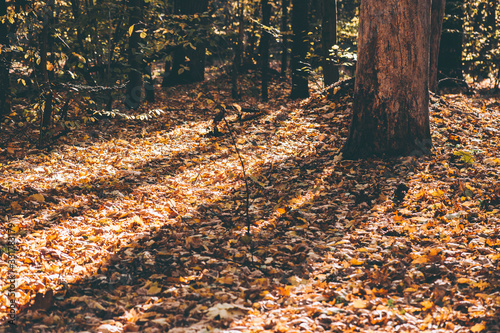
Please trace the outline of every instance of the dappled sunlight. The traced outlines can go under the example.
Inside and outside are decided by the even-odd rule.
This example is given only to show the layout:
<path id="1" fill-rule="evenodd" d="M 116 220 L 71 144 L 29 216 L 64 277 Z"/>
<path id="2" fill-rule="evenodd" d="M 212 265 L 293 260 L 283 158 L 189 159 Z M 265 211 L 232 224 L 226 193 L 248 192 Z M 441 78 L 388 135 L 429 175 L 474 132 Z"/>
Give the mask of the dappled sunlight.
<path id="1" fill-rule="evenodd" d="M 251 122 L 238 122 L 236 115 L 229 113 L 228 120 L 241 157 L 244 161 L 249 190 L 250 238 L 247 234 L 246 189 L 240 162 L 226 124 L 219 124 L 223 137 L 211 138 L 206 135 L 212 121 L 176 121 L 163 128 L 133 133 L 129 127 L 116 138 L 108 140 L 80 136 L 73 146 L 67 145 L 44 155 L 33 155 L 3 166 L 5 202 L 18 231 L 18 299 L 24 322 L 36 325 L 71 325 L 82 330 L 109 325 L 127 331 L 151 327 L 197 333 L 212 328 L 253 332 L 268 330 L 279 332 L 308 331 L 343 331 L 357 327 L 408 329 L 451 328 L 448 323 L 453 317 L 456 327 L 466 327 L 462 309 L 452 303 L 474 305 L 477 324 L 494 320 L 498 299 L 492 292 L 496 287 L 499 256 L 496 250 L 498 221 L 494 198 L 498 174 L 494 136 L 482 148 L 482 153 L 473 152 L 480 145 L 472 126 L 467 139 L 455 137 L 464 127 L 452 122 L 457 101 L 443 103 L 432 113 L 436 156 L 360 161 L 342 160 L 339 154 L 349 113 L 349 100 L 333 103 L 318 94 L 285 110 L 271 105 L 265 115 Z M 485 116 L 474 118 L 486 128 L 496 127 L 494 113 L 475 106 L 459 116 L 469 118 L 482 111 Z M 482 208 L 477 198 L 491 202 L 490 207 Z"/>

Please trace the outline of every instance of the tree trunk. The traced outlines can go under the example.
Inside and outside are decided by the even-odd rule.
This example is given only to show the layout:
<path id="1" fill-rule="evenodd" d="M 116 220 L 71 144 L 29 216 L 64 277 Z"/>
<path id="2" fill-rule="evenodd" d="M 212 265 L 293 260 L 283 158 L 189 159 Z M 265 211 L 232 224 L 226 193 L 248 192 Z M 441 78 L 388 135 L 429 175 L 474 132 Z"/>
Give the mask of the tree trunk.
<path id="1" fill-rule="evenodd" d="M 7 50 L 10 45 L 8 34 L 9 34 L 9 29 L 7 25 L 7 19 L 3 24 L 0 20 L 0 51 L 1 49 L 0 57 L 0 120 L 5 116 L 9 114 L 10 112 L 9 94 L 10 88 L 10 81 L 9 72 L 11 64 L 11 52 Z M 7 14 L 7 5 L 5 0 L 0 0 L 0 17 L 1 17 Z"/>
<path id="2" fill-rule="evenodd" d="M 261 95 L 262 101 L 267 102 L 268 100 L 268 88 L 269 56 L 270 36 L 268 31 L 263 27 L 261 34 L 261 42 L 262 48 L 261 59 L 262 63 L 261 74 L 262 75 L 261 82 Z M 266 27 L 268 27 L 270 23 L 271 10 L 271 6 L 267 0 L 261 0 L 262 8 L 262 24 Z"/>
<path id="3" fill-rule="evenodd" d="M 440 44 L 440 49 L 438 61 L 438 79 L 445 78 L 463 79 L 463 66 L 462 61 L 463 45 L 464 27 L 463 29 L 464 17 L 465 14 L 463 6 L 464 0 L 446 0 L 445 15 L 443 22 L 443 28 Z"/>
<path id="4" fill-rule="evenodd" d="M 282 48 L 281 71 L 281 75 L 286 77 L 286 73 L 288 66 L 288 8 L 291 0 L 282 0 L 282 19 L 281 24 L 282 44 Z"/>
<path id="5" fill-rule="evenodd" d="M 349 136 L 343 148 L 343 157 L 349 159 L 362 158 L 375 155 L 381 156 L 418 155 L 429 152 L 431 145 L 429 122 L 429 95 L 428 91 L 431 14 L 431 0 L 372 0 L 361 2 L 358 43 L 358 53 L 353 108 L 353 116 Z"/>
<path id="6" fill-rule="evenodd" d="M 242 62 L 243 36 L 244 38 L 244 19 L 243 15 L 244 11 L 244 6 L 241 0 L 237 0 L 238 22 L 238 35 L 237 39 L 234 43 L 234 54 L 232 70 L 232 85 L 231 90 L 233 99 L 239 99 L 240 95 L 239 93 L 238 80 L 238 75 L 241 68 Z"/>
<path id="7" fill-rule="evenodd" d="M 306 60 L 305 60 L 308 48 L 307 38 L 308 30 L 308 0 L 293 0 L 292 24 L 293 36 L 291 70 L 292 68 L 292 88 L 290 98 L 294 99 L 303 98 L 307 98 L 309 95 L 308 82 L 308 73 Z"/>
<path id="8" fill-rule="evenodd" d="M 140 44 L 141 39 L 139 30 L 142 30 L 139 26 L 143 16 L 143 8 L 144 4 L 143 0 L 129 0 L 129 9 L 130 13 L 129 22 L 129 26 L 134 26 L 133 30 L 129 37 L 128 56 L 128 63 L 129 67 L 128 78 L 129 82 L 127 83 L 125 104 L 128 108 L 135 109 L 139 107 L 141 101 L 143 84 L 143 78 L 142 76 L 143 68 L 141 52 L 139 42 Z"/>
<path id="9" fill-rule="evenodd" d="M 153 75 L 151 65 L 152 64 L 148 64 L 145 68 L 145 78 L 144 82 L 145 92 L 145 99 L 146 101 L 151 103 L 155 102 L 154 85 Z"/>
<path id="10" fill-rule="evenodd" d="M 494 38 L 496 30 L 497 30 L 496 17 L 496 13 L 498 4 L 497 0 L 487 0 L 485 6 L 486 6 L 485 11 L 486 16 L 484 22 L 486 30 L 490 35 Z"/>
<path id="11" fill-rule="evenodd" d="M 205 58 L 206 48 L 203 42 L 197 42 L 192 40 L 190 45 L 179 45 L 173 53 L 173 57 L 171 71 L 166 73 L 162 85 L 164 87 L 203 81 L 205 72 Z M 205 12 L 208 8 L 208 0 L 174 0 L 174 13 L 185 15 L 192 15 Z M 204 30 L 203 25 L 204 23 L 200 17 L 198 23 L 200 26 L 198 29 L 199 36 L 195 39 L 203 40 Z M 195 20 L 190 20 L 192 25 Z"/>
<path id="12" fill-rule="evenodd" d="M 40 37 L 40 73 L 43 89 L 42 95 L 44 100 L 40 130 L 39 145 L 43 146 L 46 134 L 51 124 L 53 109 L 53 103 L 52 92 L 49 79 L 48 66 L 48 58 L 49 37 L 52 8 L 53 3 L 49 2 L 49 6 L 43 16 L 43 26 Z"/>
<path id="13" fill-rule="evenodd" d="M 437 94 L 438 87 L 438 83 L 437 79 L 438 75 L 438 65 L 439 49 L 442 31 L 442 27 L 445 8 L 445 4 L 446 0 L 432 0 L 431 19 L 431 29 L 430 52 L 430 65 L 429 86 L 429 90 Z"/>
<path id="14" fill-rule="evenodd" d="M 329 52 L 330 48 L 337 43 L 337 0 L 323 0 L 322 29 L 322 40 L 323 62 L 323 69 L 324 85 L 328 86 L 338 81 L 339 79 L 339 69 L 330 59 Z"/>
<path id="15" fill-rule="evenodd" d="M 486 50 L 488 53 L 492 53 L 492 51 L 498 48 L 498 37 L 496 37 L 497 32 L 496 13 L 498 4 L 497 0 L 488 0 L 486 7 L 486 16 L 485 21 L 487 37 L 487 41 L 488 45 L 487 44 Z"/>
<path id="16" fill-rule="evenodd" d="M 255 63 L 255 46 L 257 39 L 257 32 L 256 34 L 257 28 L 257 22 L 255 21 L 254 20 L 251 31 L 249 32 L 248 41 L 249 41 L 245 51 L 246 56 L 244 60 L 244 67 L 247 68 L 253 68 Z M 260 14 L 260 6 L 256 6 L 252 17 L 257 18 Z"/>

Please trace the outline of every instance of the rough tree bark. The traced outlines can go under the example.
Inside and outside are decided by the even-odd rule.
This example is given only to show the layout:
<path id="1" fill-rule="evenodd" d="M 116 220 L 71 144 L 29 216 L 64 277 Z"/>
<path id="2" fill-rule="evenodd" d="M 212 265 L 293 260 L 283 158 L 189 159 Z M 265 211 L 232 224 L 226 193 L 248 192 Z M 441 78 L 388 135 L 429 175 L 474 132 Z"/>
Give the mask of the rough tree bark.
<path id="1" fill-rule="evenodd" d="M 268 88 L 269 56 L 270 36 L 268 31 L 263 27 L 261 35 L 262 55 L 261 53 L 262 60 L 261 67 L 261 95 L 262 101 L 268 101 Z M 266 27 L 268 27 L 270 23 L 271 11 L 271 6 L 268 0 L 262 0 L 261 4 L 262 6 L 262 24 Z"/>
<path id="2" fill-rule="evenodd" d="M 431 0 L 368 0 L 361 3 L 358 43 L 358 54 L 353 109 L 353 116 L 349 136 L 343 148 L 343 156 L 348 159 L 363 158 L 374 155 L 381 156 L 418 155 L 429 152 L 431 145 L 429 122 L 429 94 L 428 90 L 431 14 Z"/>
<path id="3" fill-rule="evenodd" d="M 307 66 L 305 61 L 308 45 L 307 41 L 308 25 L 308 0 L 293 0 L 292 3 L 293 7 L 292 12 L 292 25 L 293 35 L 291 59 L 292 79 L 292 88 L 290 98 L 294 99 L 303 98 L 307 98 L 309 95 L 308 82 L 308 73 L 303 69 Z"/>
<path id="4" fill-rule="evenodd" d="M 139 107 L 141 101 L 143 84 L 143 78 L 142 74 L 143 70 L 143 64 L 140 47 L 140 43 L 141 39 L 140 34 L 141 27 L 139 26 L 143 16 L 144 0 L 129 0 L 129 26 L 135 25 L 134 26 L 133 30 L 129 37 L 128 56 L 129 71 L 128 74 L 128 82 L 126 90 L 126 94 L 125 105 L 131 109 L 135 109 Z"/>
<path id="5" fill-rule="evenodd" d="M 431 19 L 431 30 L 430 53 L 430 63 L 429 86 L 429 90 L 437 94 L 438 86 L 438 65 L 439 49 L 442 31 L 442 27 L 445 8 L 445 4 L 446 0 L 432 0 Z"/>
<path id="6" fill-rule="evenodd" d="M 329 51 L 331 47 L 337 43 L 337 0 L 323 0 L 322 29 L 322 40 L 323 62 L 323 71 L 324 85 L 328 86 L 339 80 L 339 71 L 337 66 L 333 62 L 329 60 Z"/>

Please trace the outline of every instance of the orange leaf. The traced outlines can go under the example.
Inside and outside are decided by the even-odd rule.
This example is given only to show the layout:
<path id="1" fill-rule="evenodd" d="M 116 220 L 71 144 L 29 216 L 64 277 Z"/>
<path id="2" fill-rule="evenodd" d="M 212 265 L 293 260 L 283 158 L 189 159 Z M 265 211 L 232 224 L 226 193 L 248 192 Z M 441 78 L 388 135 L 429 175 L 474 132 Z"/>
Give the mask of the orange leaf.
<path id="1" fill-rule="evenodd" d="M 362 265 L 365 263 L 362 261 L 360 261 L 355 258 L 351 259 L 350 262 L 351 264 L 356 266 L 357 265 Z"/>
<path id="2" fill-rule="evenodd" d="M 420 303 L 422 306 L 424 311 L 429 309 L 433 307 L 434 305 L 435 304 L 431 301 L 423 301 Z"/>
<path id="3" fill-rule="evenodd" d="M 479 332 L 485 329 L 486 328 L 485 325 L 481 324 L 477 324 L 472 327 L 471 326 L 471 331 L 474 332 Z"/>
<path id="4" fill-rule="evenodd" d="M 473 282 L 473 281 L 467 278 L 460 278 L 455 281 L 459 284 L 469 284 Z"/>
<path id="5" fill-rule="evenodd" d="M 425 256 L 421 256 L 412 261 L 412 264 L 419 264 L 426 263 L 428 262 L 428 258 Z"/>

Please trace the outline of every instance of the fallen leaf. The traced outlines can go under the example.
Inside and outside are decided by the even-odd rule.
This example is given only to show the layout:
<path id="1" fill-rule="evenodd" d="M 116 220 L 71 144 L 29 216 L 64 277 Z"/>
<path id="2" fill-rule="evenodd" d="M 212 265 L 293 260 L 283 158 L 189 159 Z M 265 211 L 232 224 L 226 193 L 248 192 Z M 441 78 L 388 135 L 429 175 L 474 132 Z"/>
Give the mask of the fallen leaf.
<path id="1" fill-rule="evenodd" d="M 363 309 L 367 307 L 367 302 L 363 300 L 359 299 L 355 299 L 352 304 L 354 308 L 361 309 Z"/>
<path id="2" fill-rule="evenodd" d="M 471 331 L 474 332 L 480 332 L 484 330 L 485 330 L 486 326 L 483 324 L 475 324 L 472 328 L 471 326 Z"/>

